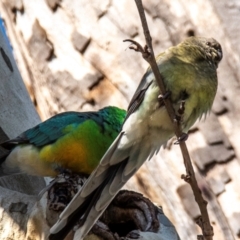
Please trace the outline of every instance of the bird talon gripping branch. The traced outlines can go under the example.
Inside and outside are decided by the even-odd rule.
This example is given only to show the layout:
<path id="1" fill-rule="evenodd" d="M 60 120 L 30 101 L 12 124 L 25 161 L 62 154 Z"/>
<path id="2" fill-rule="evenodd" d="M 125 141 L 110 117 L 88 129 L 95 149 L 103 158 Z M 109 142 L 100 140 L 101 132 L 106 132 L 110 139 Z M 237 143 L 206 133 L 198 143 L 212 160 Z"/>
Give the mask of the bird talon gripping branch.
<path id="1" fill-rule="evenodd" d="M 181 136 L 178 138 L 176 142 L 174 142 L 175 145 L 179 144 L 179 143 L 187 140 L 188 138 L 188 134 L 183 132 Z"/>
<path id="2" fill-rule="evenodd" d="M 171 92 L 169 91 L 167 91 L 163 94 L 159 94 L 158 97 L 159 100 L 167 99 L 171 94 Z"/>

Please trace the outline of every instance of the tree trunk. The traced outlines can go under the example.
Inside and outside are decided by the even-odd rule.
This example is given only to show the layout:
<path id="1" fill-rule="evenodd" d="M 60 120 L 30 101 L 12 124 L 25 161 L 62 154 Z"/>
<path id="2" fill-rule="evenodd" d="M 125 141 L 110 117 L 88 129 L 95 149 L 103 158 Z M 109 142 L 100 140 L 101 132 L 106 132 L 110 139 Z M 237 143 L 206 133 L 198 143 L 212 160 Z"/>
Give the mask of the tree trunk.
<path id="1" fill-rule="evenodd" d="M 21 74 L 40 115 L 43 120 L 59 112 L 70 110 L 78 111 L 95 110 L 107 105 L 115 105 L 119 107 L 126 108 L 147 66 L 140 55 L 128 49 L 129 45 L 121 41 L 130 38 L 145 44 L 139 18 L 134 1 L 124 0 L 97 0 L 93 1 L 81 0 L 59 0 L 11 1 L 3 0 L 0 4 L 0 10 L 5 21 Z M 239 65 L 240 47 L 239 3 L 235 0 L 228 1 L 204 0 L 177 0 L 173 1 L 145 0 L 144 4 L 156 54 L 189 36 L 198 35 L 213 37 L 222 44 L 224 57 L 218 69 L 219 83 L 218 91 L 211 114 L 207 117 L 206 121 L 196 124 L 190 134 L 187 144 L 194 164 L 200 187 L 207 201 L 211 220 L 213 224 L 216 240 L 230 240 L 239 238 L 240 204 L 239 199 L 240 177 L 240 154 L 238 146 L 240 125 L 239 123 L 240 105 L 239 83 L 240 75 Z M 159 205 L 163 206 L 164 213 L 170 218 L 182 239 L 195 239 L 200 230 L 196 227 L 195 220 L 200 215 L 189 187 L 180 177 L 185 172 L 181 155 L 178 147 L 169 143 L 166 149 L 162 149 L 158 155 L 144 165 L 138 172 L 127 184 L 127 188 L 141 192 Z M 14 122 L 10 129 L 17 128 L 24 130 L 32 125 L 28 123 L 28 116 L 35 116 L 23 102 L 28 112 Z M 9 116 L 4 114 L 3 122 L 9 121 Z M 15 108 L 21 112 L 19 106 Z M 21 132 L 14 130 L 17 134 Z"/>
<path id="2" fill-rule="evenodd" d="M 1 54 L 0 59 L 0 74 L 1 78 L 0 99 L 0 142 L 16 137 L 25 130 L 39 123 L 40 119 L 30 98 L 19 72 L 12 54 L 12 49 L 7 40 L 2 29 L 0 32 L 0 50 Z M 17 174 L 19 175 L 0 177 L 0 200 L 1 204 L 0 239 L 5 239 L 9 238 L 16 239 L 24 239 L 25 235 L 21 228 L 26 225 L 28 218 L 28 214 L 31 212 L 36 200 L 36 196 L 41 189 L 45 186 L 45 182 L 43 178 L 24 175 L 25 174 Z M 3 154 L 3 149 L 0 148 L 0 154 Z"/>

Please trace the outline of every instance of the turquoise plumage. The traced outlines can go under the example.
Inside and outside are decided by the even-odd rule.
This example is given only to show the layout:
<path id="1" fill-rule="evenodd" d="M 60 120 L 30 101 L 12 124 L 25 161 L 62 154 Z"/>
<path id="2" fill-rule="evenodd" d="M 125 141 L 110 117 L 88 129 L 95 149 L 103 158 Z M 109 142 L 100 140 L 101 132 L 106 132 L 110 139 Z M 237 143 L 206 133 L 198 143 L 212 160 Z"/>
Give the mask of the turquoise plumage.
<path id="1" fill-rule="evenodd" d="M 8 153 L 0 158 L 0 162 L 2 162 L 1 169 L 5 174 L 23 172 L 34 175 L 51 176 L 55 176 L 59 173 L 59 169 L 67 169 L 79 173 L 90 174 L 97 165 L 103 155 L 120 131 L 126 114 L 125 110 L 120 109 L 116 107 L 107 107 L 95 112 L 69 112 L 61 113 L 26 131 L 16 138 L 0 144 L 4 148 L 8 150 Z"/>

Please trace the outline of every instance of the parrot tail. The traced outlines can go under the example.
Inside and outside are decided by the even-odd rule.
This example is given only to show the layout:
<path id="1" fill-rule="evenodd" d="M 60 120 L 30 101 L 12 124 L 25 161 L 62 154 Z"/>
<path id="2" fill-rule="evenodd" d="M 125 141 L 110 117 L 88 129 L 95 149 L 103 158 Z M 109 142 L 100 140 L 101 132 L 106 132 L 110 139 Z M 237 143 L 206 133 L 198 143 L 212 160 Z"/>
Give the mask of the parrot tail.
<path id="1" fill-rule="evenodd" d="M 5 161 L 9 155 L 10 151 L 8 150 L 6 150 L 2 148 L 0 148 L 0 177 L 6 176 L 8 175 L 12 175 L 8 173 L 7 174 L 4 167 L 3 166 L 5 162 Z"/>
<path id="2" fill-rule="evenodd" d="M 64 239 L 73 227 L 77 222 L 82 231 L 81 236 L 85 236 L 92 227 L 99 216 L 101 215 L 112 200 L 116 194 L 112 195 L 108 194 L 103 197 L 108 200 L 106 204 L 99 212 L 95 207 L 99 199 L 103 193 L 109 192 L 109 188 L 111 184 L 114 177 L 117 173 L 120 168 L 122 168 L 122 165 L 126 165 L 127 159 L 125 161 L 111 167 L 110 167 L 106 173 L 106 177 L 102 183 L 91 193 L 87 196 L 80 200 L 78 197 L 78 201 L 83 203 L 67 217 L 69 218 L 65 219 L 59 220 L 60 225 L 57 227 L 54 226 L 51 230 L 51 235 L 49 236 L 49 240 L 55 240 Z"/>
<path id="3" fill-rule="evenodd" d="M 4 163 L 10 152 L 10 150 L 8 146 L 5 146 L 5 142 L 3 143 L 1 143 L 0 146 L 0 176 L 6 175 L 1 167 L 2 164 Z"/>
<path id="4" fill-rule="evenodd" d="M 2 148 L 0 151 L 1 151 L 0 158 L 0 166 L 1 166 L 1 165 L 6 159 L 9 154 L 9 151 L 5 151 L 3 150 L 5 152 L 2 153 Z M 0 168 L 1 168 L 1 167 L 0 167 Z"/>
<path id="5" fill-rule="evenodd" d="M 125 141 L 123 132 L 122 131 L 103 157 L 100 163 L 84 184 L 83 188 L 79 191 L 61 214 L 58 221 L 51 229 L 49 239 L 52 240 L 63 239 L 78 221 L 80 222 L 80 227 L 75 234 L 76 239 L 83 239 L 91 229 L 92 227 L 111 202 L 115 196 L 128 180 L 132 176 L 133 176 L 149 155 L 148 149 L 135 143 L 135 146 L 128 149 L 121 149 L 121 140 Z M 138 150 L 142 148 L 143 152 Z"/>
<path id="6" fill-rule="evenodd" d="M 13 171 L 6 171 L 6 169 L 2 166 L 4 165 L 7 158 L 13 149 L 19 144 L 26 143 L 26 140 L 22 140 L 24 139 L 21 137 L 17 137 L 17 138 L 0 143 L 0 176 L 10 175 L 13 174 L 18 173 L 18 170 L 17 172 Z"/>

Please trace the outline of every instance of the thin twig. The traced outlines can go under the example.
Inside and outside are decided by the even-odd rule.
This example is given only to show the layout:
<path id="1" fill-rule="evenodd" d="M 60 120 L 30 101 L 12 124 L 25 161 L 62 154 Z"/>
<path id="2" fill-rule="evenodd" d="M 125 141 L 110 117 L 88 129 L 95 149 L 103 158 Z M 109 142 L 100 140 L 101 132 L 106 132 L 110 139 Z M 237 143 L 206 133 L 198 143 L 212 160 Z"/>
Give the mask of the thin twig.
<path id="1" fill-rule="evenodd" d="M 199 218 L 198 225 L 201 227 L 203 235 L 206 240 L 213 240 L 213 229 L 210 222 L 207 210 L 207 203 L 202 196 L 196 180 L 195 175 L 187 147 L 186 146 L 185 141 L 181 141 L 183 134 L 181 127 L 180 121 L 177 120 L 177 117 L 172 105 L 170 98 L 162 97 L 161 101 L 163 101 L 171 120 L 172 120 L 174 131 L 178 139 L 180 139 L 178 142 L 180 146 L 183 157 L 187 175 L 185 177 L 183 174 L 182 178 L 189 183 L 193 191 L 195 198 L 195 200 L 199 206 L 201 214 L 201 217 Z M 145 50 L 145 56 L 143 55 L 144 59 L 150 64 L 156 80 L 163 96 L 166 96 L 167 94 L 163 81 L 156 62 L 154 53 L 152 45 L 152 39 L 149 30 L 144 11 L 143 5 L 141 0 L 135 0 L 141 20 L 146 42 L 147 48 L 141 48 Z M 202 238 L 199 235 L 198 238 Z"/>

